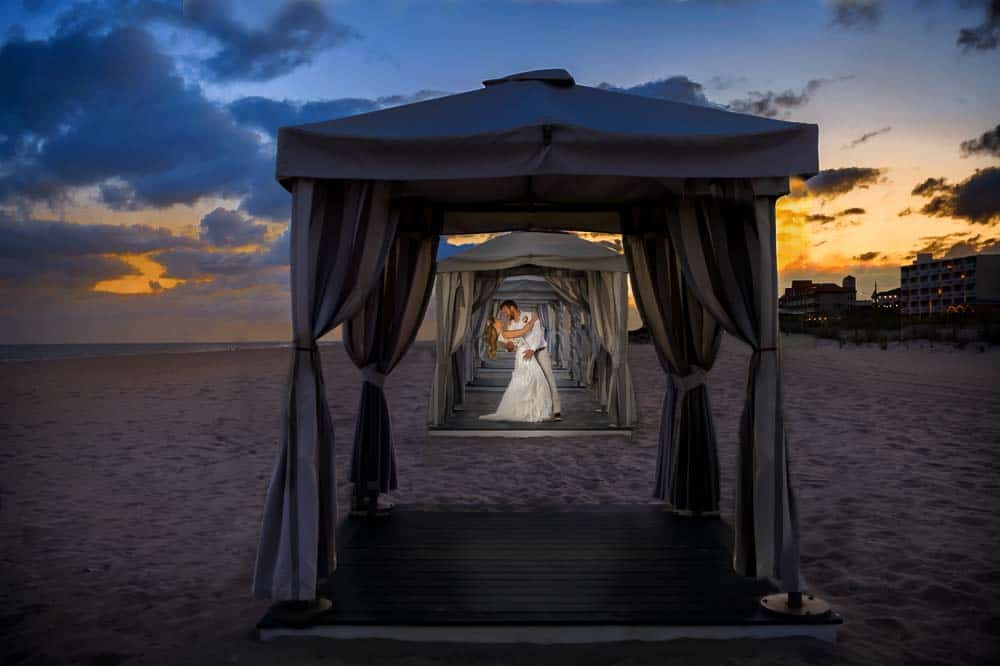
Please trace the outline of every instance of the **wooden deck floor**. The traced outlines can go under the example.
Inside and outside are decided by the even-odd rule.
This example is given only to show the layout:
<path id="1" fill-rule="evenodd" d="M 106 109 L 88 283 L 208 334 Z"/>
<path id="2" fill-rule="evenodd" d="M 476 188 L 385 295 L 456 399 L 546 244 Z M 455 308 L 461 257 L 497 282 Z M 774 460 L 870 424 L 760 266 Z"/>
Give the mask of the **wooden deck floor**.
<path id="1" fill-rule="evenodd" d="M 566 369 L 554 369 L 562 406 L 563 421 L 536 423 L 481 421 L 478 416 L 494 412 L 509 382 L 513 366 L 513 358 L 508 356 L 491 361 L 480 371 L 476 381 L 467 387 L 465 403 L 460 411 L 455 411 L 443 426 L 429 428 L 429 434 L 439 436 L 495 436 L 499 433 L 509 436 L 584 436 L 588 435 L 629 436 L 632 430 L 617 427 L 608 420 L 608 416 L 589 389 L 578 384 Z"/>
<path id="2" fill-rule="evenodd" d="M 299 633 L 345 637 L 375 636 L 441 640 L 485 640 L 506 643 L 505 635 L 531 641 L 531 633 L 503 633 L 502 627 L 533 627 L 545 634 L 544 642 L 559 642 L 559 635 L 600 641 L 602 635 L 623 636 L 622 627 L 645 627 L 658 636 L 810 635 L 832 639 L 841 620 L 836 614 L 804 623 L 774 615 L 758 606 L 760 597 L 776 590 L 767 582 L 738 576 L 731 570 L 731 529 L 721 518 L 680 518 L 653 505 L 521 512 L 437 511 L 400 507 L 387 519 L 350 519 L 340 532 L 338 569 L 327 592 L 336 605 L 309 627 L 284 628 L 267 615 L 258 626 L 263 638 Z"/>

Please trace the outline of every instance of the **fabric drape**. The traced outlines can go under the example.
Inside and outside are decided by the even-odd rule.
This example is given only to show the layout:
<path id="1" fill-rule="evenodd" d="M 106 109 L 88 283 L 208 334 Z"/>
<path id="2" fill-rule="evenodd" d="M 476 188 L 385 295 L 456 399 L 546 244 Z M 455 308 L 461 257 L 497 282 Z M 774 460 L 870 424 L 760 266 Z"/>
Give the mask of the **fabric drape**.
<path id="1" fill-rule="evenodd" d="M 584 310 L 589 310 L 587 277 L 581 273 L 573 273 L 566 271 L 548 271 L 544 276 L 546 280 L 561 299 Z"/>
<path id="2" fill-rule="evenodd" d="M 676 212 L 662 207 L 633 208 L 623 220 L 623 240 L 636 306 L 650 335 L 662 367 L 668 376 L 668 385 L 663 402 L 658 440 L 657 470 L 654 496 L 667 501 L 676 510 L 702 512 L 719 511 L 719 468 L 716 438 L 705 378 L 715 361 L 721 338 L 721 329 L 687 284 L 666 224 L 666 216 Z"/>
<path id="3" fill-rule="evenodd" d="M 782 415 L 782 386 L 778 345 L 777 284 L 774 196 L 754 196 L 750 182 L 738 180 L 713 184 L 707 196 L 684 196 L 677 203 L 677 215 L 667 217 L 669 231 L 681 259 L 686 279 L 702 304 L 725 330 L 752 346 L 746 400 L 741 421 L 736 494 L 734 569 L 741 574 L 780 579 L 786 592 L 799 592 L 804 584 L 799 567 L 798 507 L 790 480 L 789 447 Z"/>
<path id="4" fill-rule="evenodd" d="M 590 308 L 588 301 L 588 286 L 585 274 L 566 271 L 550 271 L 545 274 L 545 278 L 559 297 L 575 313 L 572 317 L 568 338 L 569 350 L 561 349 L 559 354 L 563 357 L 570 356 L 570 359 L 564 359 L 570 366 L 574 377 L 579 384 L 588 386 L 592 385 L 592 357 L 591 342 L 582 330 L 583 321 Z M 606 405 L 606 395 L 602 398 L 598 396 L 602 403 Z"/>
<path id="5" fill-rule="evenodd" d="M 315 599 L 318 579 L 327 575 L 337 565 L 334 538 L 337 516 L 334 434 L 325 391 L 317 339 L 358 312 L 382 272 L 396 228 L 396 220 L 389 210 L 390 184 L 376 181 L 319 181 L 300 179 L 293 184 L 293 207 L 290 234 L 290 271 L 294 349 L 282 418 L 282 435 L 265 503 L 253 577 L 253 594 L 258 598 L 278 601 Z"/>
<path id="6" fill-rule="evenodd" d="M 608 353 L 610 364 L 606 398 L 609 417 L 612 423 L 623 427 L 632 425 L 637 417 L 631 374 L 627 360 L 628 334 L 627 273 L 593 271 L 587 273 L 588 298 L 596 338 Z"/>
<path id="7" fill-rule="evenodd" d="M 456 377 L 461 377 L 461 369 L 455 356 L 468 332 L 472 313 L 493 295 L 500 283 L 500 276 L 490 273 L 462 272 L 438 273 L 435 283 L 435 300 L 437 323 L 435 343 L 435 374 L 429 406 L 428 420 L 431 425 L 441 425 L 461 397 L 464 386 L 456 386 Z"/>
<path id="8" fill-rule="evenodd" d="M 358 498 L 395 490 L 397 486 L 396 458 L 394 449 L 390 414 L 383 386 L 387 377 L 411 347 L 428 306 L 434 281 L 439 236 L 435 228 L 424 231 L 399 231 L 391 247 L 380 281 L 373 288 L 361 309 L 345 323 L 343 339 L 345 348 L 353 363 L 364 373 L 354 437 L 351 474 L 355 494 Z M 400 227 L 419 227 L 422 219 L 431 224 L 423 207 L 418 204 L 409 204 L 400 213 Z"/>
<path id="9" fill-rule="evenodd" d="M 564 366 L 562 357 L 563 327 L 563 305 L 560 300 L 552 305 L 553 311 L 553 324 L 551 336 L 552 342 L 552 359 L 555 366 L 560 368 Z"/>
<path id="10" fill-rule="evenodd" d="M 539 303 L 537 307 L 538 318 L 545 331 L 547 344 L 551 346 L 552 341 L 554 338 L 551 326 L 551 320 L 550 303 Z M 552 351 L 550 348 L 549 352 L 551 359 Z"/>

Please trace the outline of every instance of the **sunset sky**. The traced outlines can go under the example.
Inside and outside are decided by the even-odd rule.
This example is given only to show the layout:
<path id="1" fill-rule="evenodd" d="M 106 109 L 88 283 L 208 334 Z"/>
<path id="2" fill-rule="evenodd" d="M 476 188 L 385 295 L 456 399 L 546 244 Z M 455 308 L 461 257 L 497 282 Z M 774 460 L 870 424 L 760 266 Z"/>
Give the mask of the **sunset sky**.
<path id="1" fill-rule="evenodd" d="M 921 250 L 954 255 L 1000 250 L 1000 0 L 835 0 L 483 1 L 385 1 L 154 2 L 22 0 L 0 5 L 0 343 L 286 340 L 290 337 L 286 229 L 291 199 L 273 180 L 274 135 L 278 126 L 333 118 L 480 87 L 482 79 L 543 67 L 566 67 L 578 82 L 820 125 L 820 173 L 779 202 L 779 254 L 782 285 L 797 277 L 839 281 L 847 273 L 857 276 L 860 296 L 899 284 L 899 266 Z"/>

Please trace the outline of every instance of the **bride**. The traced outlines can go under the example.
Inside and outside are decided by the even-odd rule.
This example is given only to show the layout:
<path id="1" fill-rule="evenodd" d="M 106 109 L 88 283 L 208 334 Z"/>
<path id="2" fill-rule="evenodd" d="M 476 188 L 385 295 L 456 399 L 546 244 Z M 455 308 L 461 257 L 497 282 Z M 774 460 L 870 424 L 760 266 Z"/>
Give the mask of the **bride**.
<path id="1" fill-rule="evenodd" d="M 549 386 L 542 368 L 534 358 L 524 358 L 523 350 L 527 347 L 523 337 L 513 338 L 515 363 L 511 379 L 503 395 L 495 413 L 479 416 L 484 420 L 528 422 L 548 421 L 552 416 L 552 400 Z M 486 350 L 491 359 L 496 357 L 498 344 L 503 338 L 501 332 L 503 328 L 502 323 L 491 315 L 483 333 Z M 520 329 L 508 329 L 507 333 L 520 336 L 528 332 L 534 324 L 538 314 L 533 314 L 531 319 Z"/>

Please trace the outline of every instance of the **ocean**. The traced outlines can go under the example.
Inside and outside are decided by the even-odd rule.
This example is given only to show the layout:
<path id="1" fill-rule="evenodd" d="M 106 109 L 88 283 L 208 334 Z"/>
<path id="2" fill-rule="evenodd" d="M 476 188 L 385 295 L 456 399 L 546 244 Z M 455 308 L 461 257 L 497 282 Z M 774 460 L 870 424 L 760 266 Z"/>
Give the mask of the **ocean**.
<path id="1" fill-rule="evenodd" d="M 81 344 L 15 344 L 0 345 L 0 363 L 66 359 L 71 358 L 126 356 L 172 353 L 218 352 L 290 347 L 290 342 L 232 342 L 228 343 L 210 342 L 192 342 L 178 343 L 103 343 Z"/>

